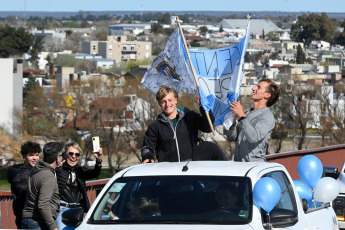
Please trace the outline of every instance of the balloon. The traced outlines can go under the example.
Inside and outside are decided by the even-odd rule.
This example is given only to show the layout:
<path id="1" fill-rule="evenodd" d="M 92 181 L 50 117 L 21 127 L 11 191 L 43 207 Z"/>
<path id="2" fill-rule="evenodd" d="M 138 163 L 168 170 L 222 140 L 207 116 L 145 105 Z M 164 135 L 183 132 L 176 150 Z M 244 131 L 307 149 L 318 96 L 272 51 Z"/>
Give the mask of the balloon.
<path id="1" fill-rule="evenodd" d="M 321 178 L 323 171 L 323 166 L 321 162 L 316 156 L 310 155 L 306 155 L 301 158 L 298 163 L 297 168 L 298 173 L 301 179 L 308 185 L 313 189 Z"/>
<path id="2" fill-rule="evenodd" d="M 325 177 L 321 179 L 320 179 L 316 186 L 315 185 L 314 194 L 314 198 L 316 201 L 323 202 L 330 202 L 334 200 L 339 194 L 339 182 L 334 179 L 330 177 Z"/>
<path id="3" fill-rule="evenodd" d="M 307 200 L 308 202 L 308 200 L 312 200 L 313 194 L 312 192 L 306 184 L 302 181 L 297 180 L 293 180 L 295 187 L 300 198 L 300 199 L 304 199 L 303 198 Z"/>
<path id="4" fill-rule="evenodd" d="M 255 202 L 268 213 L 274 208 L 279 201 L 280 199 L 281 194 L 281 190 L 279 185 L 277 181 L 269 177 L 264 177 L 257 181 L 254 187 L 253 194 Z"/>

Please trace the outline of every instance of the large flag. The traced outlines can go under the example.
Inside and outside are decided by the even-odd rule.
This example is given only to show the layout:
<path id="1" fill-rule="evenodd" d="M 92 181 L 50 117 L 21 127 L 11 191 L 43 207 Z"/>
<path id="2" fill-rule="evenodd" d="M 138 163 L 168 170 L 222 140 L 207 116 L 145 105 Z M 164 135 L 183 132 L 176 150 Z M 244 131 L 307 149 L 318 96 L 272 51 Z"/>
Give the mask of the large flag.
<path id="1" fill-rule="evenodd" d="M 191 70 L 186 51 L 182 38 L 181 34 L 178 27 L 176 27 L 173 33 L 170 37 L 164 49 L 154 60 L 151 67 L 145 74 L 141 82 L 145 87 L 149 89 L 152 93 L 156 94 L 160 86 L 165 85 L 174 88 L 178 92 L 182 89 L 187 93 L 198 94 L 198 90 L 195 81 L 195 79 Z"/>
<path id="2" fill-rule="evenodd" d="M 223 124 L 227 130 L 231 126 L 234 116 L 229 107 L 232 101 L 238 100 L 243 74 L 244 58 L 249 37 L 249 21 L 248 24 L 246 34 L 240 42 L 232 46 L 213 50 L 189 50 L 189 52 L 195 72 L 198 78 L 201 103 L 205 110 L 207 111 L 211 110 L 215 118 L 215 125 L 217 126 Z"/>

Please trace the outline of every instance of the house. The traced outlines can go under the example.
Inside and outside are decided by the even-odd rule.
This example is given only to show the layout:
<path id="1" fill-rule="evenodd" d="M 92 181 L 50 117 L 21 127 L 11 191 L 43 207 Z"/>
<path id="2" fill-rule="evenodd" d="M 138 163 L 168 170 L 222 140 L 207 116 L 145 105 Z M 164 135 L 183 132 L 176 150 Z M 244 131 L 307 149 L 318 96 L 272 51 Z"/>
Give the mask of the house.
<path id="1" fill-rule="evenodd" d="M 88 54 L 99 55 L 106 59 L 110 59 L 115 60 L 115 62 L 127 61 L 132 60 L 140 60 L 151 59 L 152 47 L 152 43 L 144 41 L 127 41 L 126 36 L 108 36 L 106 41 L 87 41 L 82 43 L 82 52 Z"/>
<path id="2" fill-rule="evenodd" d="M 79 130 L 83 130 L 86 131 L 92 128 L 100 127 L 114 129 L 115 132 L 131 132 L 139 130 L 146 129 L 146 123 L 152 119 L 150 112 L 150 103 L 149 103 L 133 94 L 127 94 L 121 97 L 99 97 L 92 101 L 89 106 L 89 112 L 83 112 L 74 119 L 70 120 L 64 127 L 75 127 Z"/>

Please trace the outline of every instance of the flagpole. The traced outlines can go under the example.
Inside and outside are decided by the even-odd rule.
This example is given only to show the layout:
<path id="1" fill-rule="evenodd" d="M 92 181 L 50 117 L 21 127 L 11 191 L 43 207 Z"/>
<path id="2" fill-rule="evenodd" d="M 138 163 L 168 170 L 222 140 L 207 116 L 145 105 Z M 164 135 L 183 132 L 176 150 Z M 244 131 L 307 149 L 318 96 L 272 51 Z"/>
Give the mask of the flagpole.
<path id="1" fill-rule="evenodd" d="M 193 75 L 195 80 L 198 91 L 199 91 L 199 84 L 198 79 L 196 75 L 195 70 L 192 63 L 188 49 L 184 36 L 180 23 L 178 16 L 176 16 L 176 20 L 178 24 L 179 29 L 181 34 L 184 46 L 185 47 L 188 58 Z M 209 115 L 208 111 L 205 110 L 205 113 L 210 126 L 212 131 L 213 135 L 215 135 L 215 131 Z"/>

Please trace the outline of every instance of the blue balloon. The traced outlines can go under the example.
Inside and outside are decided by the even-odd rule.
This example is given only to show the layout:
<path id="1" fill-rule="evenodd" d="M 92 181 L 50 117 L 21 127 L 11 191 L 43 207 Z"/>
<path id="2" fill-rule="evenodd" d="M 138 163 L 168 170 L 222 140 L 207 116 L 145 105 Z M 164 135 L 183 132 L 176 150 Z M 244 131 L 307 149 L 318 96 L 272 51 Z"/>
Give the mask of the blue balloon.
<path id="1" fill-rule="evenodd" d="M 313 189 L 315 189 L 314 188 L 321 177 L 323 172 L 323 166 L 321 162 L 316 156 L 312 155 L 306 155 L 301 158 L 298 163 L 297 168 L 298 173 L 301 179 L 308 185 Z"/>
<path id="2" fill-rule="evenodd" d="M 268 177 L 264 177 L 257 181 L 254 187 L 253 193 L 254 199 L 257 205 L 262 208 L 268 213 L 276 206 L 280 199 L 281 194 L 281 190 L 279 185 L 277 181 L 275 179 Z"/>
<path id="3" fill-rule="evenodd" d="M 313 196 L 313 195 L 312 191 L 309 188 L 304 182 L 297 180 L 293 180 L 295 187 L 300 198 L 300 199 L 304 199 L 303 198 L 307 200 L 307 201 L 312 200 Z"/>

